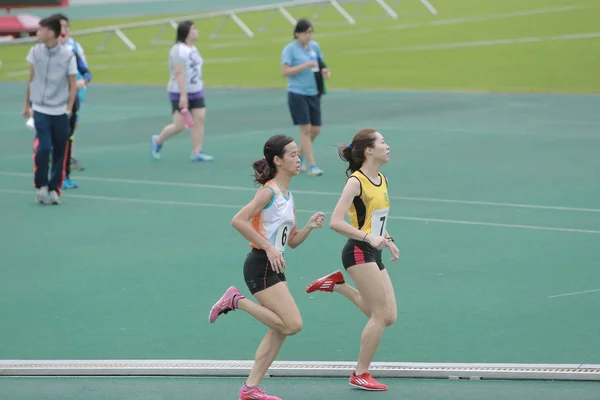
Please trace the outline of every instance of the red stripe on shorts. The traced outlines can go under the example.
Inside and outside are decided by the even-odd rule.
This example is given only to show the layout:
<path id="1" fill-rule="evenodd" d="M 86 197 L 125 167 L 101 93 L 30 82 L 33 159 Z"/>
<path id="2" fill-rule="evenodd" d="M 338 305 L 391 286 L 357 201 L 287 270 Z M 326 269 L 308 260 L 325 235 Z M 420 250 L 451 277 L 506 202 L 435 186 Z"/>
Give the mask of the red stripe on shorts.
<path id="1" fill-rule="evenodd" d="M 354 255 L 355 263 L 358 264 L 364 264 L 365 262 L 365 258 L 364 253 L 359 247 L 355 245 L 354 248 Z"/>

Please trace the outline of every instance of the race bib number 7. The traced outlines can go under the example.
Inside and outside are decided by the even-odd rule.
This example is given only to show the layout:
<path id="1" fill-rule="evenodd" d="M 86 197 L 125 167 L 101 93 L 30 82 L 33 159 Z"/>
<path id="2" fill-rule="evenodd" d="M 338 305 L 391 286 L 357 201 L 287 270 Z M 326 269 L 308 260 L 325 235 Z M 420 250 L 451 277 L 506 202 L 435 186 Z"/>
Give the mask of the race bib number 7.
<path id="1" fill-rule="evenodd" d="M 381 237 L 385 235 L 389 211 L 389 208 L 382 209 L 376 210 L 372 213 L 371 222 L 371 234 L 374 236 L 379 236 Z"/>
<path id="2" fill-rule="evenodd" d="M 289 235 L 293 226 L 293 222 L 288 222 L 282 224 L 279 228 L 276 235 L 275 242 L 275 247 L 280 251 L 284 251 L 286 247 L 287 243 L 289 239 Z"/>

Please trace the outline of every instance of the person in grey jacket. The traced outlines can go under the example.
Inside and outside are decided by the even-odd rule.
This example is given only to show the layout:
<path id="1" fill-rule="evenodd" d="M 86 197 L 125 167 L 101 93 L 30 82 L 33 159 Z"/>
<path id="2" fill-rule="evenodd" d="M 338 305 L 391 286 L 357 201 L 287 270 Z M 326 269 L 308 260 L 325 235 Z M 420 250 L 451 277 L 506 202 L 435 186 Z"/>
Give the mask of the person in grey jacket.
<path id="1" fill-rule="evenodd" d="M 76 84 L 77 64 L 75 55 L 71 49 L 61 44 L 58 40 L 61 32 L 61 24 L 58 18 L 49 17 L 41 20 L 37 36 L 41 42 L 31 48 L 26 58 L 30 65 L 30 76 L 27 86 L 23 114 L 25 118 L 30 117 L 32 108 L 37 138 L 39 142 L 34 157 L 34 185 L 37 190 L 36 199 L 37 204 L 60 204 L 60 197 L 64 176 L 65 162 L 64 158 L 70 134 L 69 118 L 75 101 L 77 88 Z M 52 150 L 52 163 L 50 180 L 48 176 L 50 153 Z"/>

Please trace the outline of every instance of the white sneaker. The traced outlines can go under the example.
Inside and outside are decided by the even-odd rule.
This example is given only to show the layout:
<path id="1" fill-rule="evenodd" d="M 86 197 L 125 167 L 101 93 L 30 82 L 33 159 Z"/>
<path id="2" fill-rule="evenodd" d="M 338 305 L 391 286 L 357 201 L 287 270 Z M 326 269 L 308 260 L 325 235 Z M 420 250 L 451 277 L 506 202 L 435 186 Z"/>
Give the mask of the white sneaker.
<path id="1" fill-rule="evenodd" d="M 43 187 L 38 189 L 36 194 L 35 201 L 38 204 L 49 204 L 49 195 L 47 187 Z"/>
<path id="2" fill-rule="evenodd" d="M 58 191 L 51 191 L 49 194 L 49 203 L 53 205 L 57 205 L 60 204 L 60 197 L 57 192 Z"/>

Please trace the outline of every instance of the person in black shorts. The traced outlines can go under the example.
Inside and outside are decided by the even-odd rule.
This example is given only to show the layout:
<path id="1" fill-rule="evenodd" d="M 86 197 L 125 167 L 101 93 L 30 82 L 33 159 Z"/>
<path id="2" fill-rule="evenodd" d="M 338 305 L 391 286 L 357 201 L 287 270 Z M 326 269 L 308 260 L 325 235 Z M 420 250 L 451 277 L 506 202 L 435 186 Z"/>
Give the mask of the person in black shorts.
<path id="1" fill-rule="evenodd" d="M 348 163 L 346 184 L 331 218 L 330 227 L 348 239 L 342 250 L 342 264 L 356 285 L 356 289 L 345 283 L 343 275 L 339 270 L 312 282 L 306 289 L 307 294 L 316 291 L 331 292 L 335 291 L 343 295 L 355 304 L 369 319 L 363 331 L 359 356 L 355 371 L 350 377 L 350 385 L 364 390 L 377 391 L 387 390 L 387 386 L 376 381 L 369 373 L 369 367 L 379 345 L 385 327 L 393 324 L 397 317 L 397 308 L 393 286 L 389 275 L 382 261 L 382 250 L 387 247 L 392 255 L 392 261 L 399 259 L 399 251 L 393 239 L 387 232 L 387 225 L 390 207 L 387 178 L 380 172 L 380 168 L 389 161 L 390 150 L 382 135 L 374 129 L 363 129 L 354 136 L 351 144 L 339 147 L 340 157 Z M 344 220 L 347 213 L 350 218 L 350 224 Z"/>
<path id="2" fill-rule="evenodd" d="M 251 248 L 244 265 L 244 277 L 249 290 L 257 299 L 258 303 L 249 300 L 235 287 L 230 287 L 210 311 L 209 322 L 213 324 L 220 315 L 239 309 L 246 311 L 269 328 L 268 332 L 256 352 L 256 359 L 249 377 L 240 390 L 239 398 L 243 400 L 262 399 L 279 399 L 275 397 L 268 397 L 258 386 L 277 354 L 287 336 L 296 334 L 302 327 L 302 318 L 287 285 L 284 272 L 286 265 L 283 254 L 287 246 L 294 248 L 303 243 L 313 229 L 323 227 L 324 215 L 321 211 L 313 215 L 302 230 L 297 230 L 296 225 L 294 197 L 288 188 L 292 177 L 299 173 L 300 162 L 297 145 L 291 137 L 283 135 L 275 135 L 266 142 L 263 149 L 264 157 L 254 162 L 255 182 L 261 185 L 253 200 L 241 209 L 233 218 L 232 224 L 250 243 Z"/>
<path id="3" fill-rule="evenodd" d="M 190 156 L 190 162 L 210 162 L 214 160 L 213 156 L 204 152 L 204 145 L 206 110 L 203 70 L 204 61 L 198 49 L 194 44 L 198 39 L 199 33 L 193 21 L 187 20 L 179 23 L 176 35 L 176 42 L 171 48 L 169 54 L 169 81 L 167 86 L 172 114 L 172 122 L 164 127 L 158 135 L 153 135 L 151 139 L 151 154 L 156 159 L 160 159 L 162 148 L 166 142 L 186 128 L 190 129 L 190 136 L 192 143 L 192 152 Z"/>
<path id="4" fill-rule="evenodd" d="M 294 29 L 294 40 L 285 46 L 282 52 L 281 59 L 282 74 L 288 81 L 287 88 L 288 104 L 293 123 L 300 128 L 301 171 L 306 171 L 308 175 L 315 176 L 322 175 L 323 171 L 318 167 L 314 157 L 312 144 L 321 130 L 322 123 L 321 106 L 321 96 L 325 93 L 323 79 L 329 79 L 331 74 L 325 63 L 323 55 L 319 44 L 312 40 L 313 27 L 311 22 L 305 19 L 300 19 Z"/>

